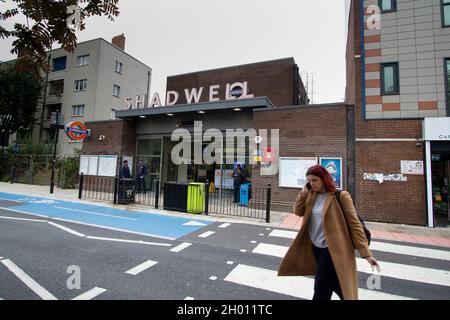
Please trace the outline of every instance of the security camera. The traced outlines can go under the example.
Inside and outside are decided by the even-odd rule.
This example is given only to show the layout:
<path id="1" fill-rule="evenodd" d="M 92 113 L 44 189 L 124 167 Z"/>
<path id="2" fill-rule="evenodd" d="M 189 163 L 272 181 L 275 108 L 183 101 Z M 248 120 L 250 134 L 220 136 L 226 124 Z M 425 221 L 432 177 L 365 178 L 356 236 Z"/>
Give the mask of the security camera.
<path id="1" fill-rule="evenodd" d="M 98 141 L 103 141 L 105 139 L 105 135 L 100 135 L 98 139 L 100 140 Z"/>

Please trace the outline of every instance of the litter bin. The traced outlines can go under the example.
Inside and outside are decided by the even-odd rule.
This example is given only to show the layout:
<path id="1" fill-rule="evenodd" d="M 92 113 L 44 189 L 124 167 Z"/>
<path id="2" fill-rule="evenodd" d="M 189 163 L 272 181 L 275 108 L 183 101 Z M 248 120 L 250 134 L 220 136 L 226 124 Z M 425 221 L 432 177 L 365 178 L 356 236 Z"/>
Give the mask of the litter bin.
<path id="1" fill-rule="evenodd" d="M 251 184 L 249 183 L 245 183 L 240 186 L 240 197 L 239 204 L 244 206 L 248 206 L 249 199 L 251 198 Z"/>
<path id="2" fill-rule="evenodd" d="M 164 183 L 164 200 L 163 205 L 164 209 L 169 210 L 179 211 L 186 212 L 187 210 L 187 201 L 188 185 L 184 184 L 168 183 Z"/>
<path id="3" fill-rule="evenodd" d="M 127 204 L 134 203 L 135 201 L 135 179 L 130 179 L 124 178 L 119 180 L 118 193 L 118 204 Z"/>
<path id="4" fill-rule="evenodd" d="M 188 195 L 187 212 L 190 213 L 197 213 L 195 214 L 203 213 L 205 208 L 205 184 L 203 183 L 190 183 L 188 186 Z"/>

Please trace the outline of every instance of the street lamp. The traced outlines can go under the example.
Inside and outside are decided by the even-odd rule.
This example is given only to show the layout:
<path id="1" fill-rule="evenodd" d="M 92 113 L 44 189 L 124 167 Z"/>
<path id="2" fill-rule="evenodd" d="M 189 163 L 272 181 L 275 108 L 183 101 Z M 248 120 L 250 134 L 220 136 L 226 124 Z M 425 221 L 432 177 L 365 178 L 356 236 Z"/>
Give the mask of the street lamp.
<path id="1" fill-rule="evenodd" d="M 55 141 L 54 145 L 53 158 L 51 174 L 50 189 L 50 194 L 53 194 L 54 188 L 54 174 L 56 162 L 56 152 L 59 134 L 59 129 L 63 129 L 64 125 L 59 124 L 64 122 L 63 118 L 59 111 L 55 111 L 57 112 L 52 112 L 51 121 L 50 127 L 54 128 L 55 134 Z"/>

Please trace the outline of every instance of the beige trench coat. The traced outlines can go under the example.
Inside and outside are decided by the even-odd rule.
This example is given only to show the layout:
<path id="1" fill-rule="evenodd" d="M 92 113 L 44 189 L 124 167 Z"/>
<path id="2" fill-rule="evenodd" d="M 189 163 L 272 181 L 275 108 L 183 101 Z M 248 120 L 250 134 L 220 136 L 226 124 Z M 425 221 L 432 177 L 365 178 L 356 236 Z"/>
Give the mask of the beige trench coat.
<path id="1" fill-rule="evenodd" d="M 344 215 L 333 193 L 329 193 L 325 201 L 324 208 L 324 232 L 328 247 L 339 281 L 343 296 L 345 300 L 354 300 L 358 299 L 358 281 L 354 246 L 359 252 L 361 257 L 365 258 L 372 255 L 368 247 L 367 240 L 362 225 L 357 216 L 350 194 L 346 191 L 342 191 L 340 200 L 344 210 Z M 312 249 L 312 243 L 308 234 L 308 224 L 315 202 L 316 194 L 309 190 L 305 189 L 298 196 L 294 203 L 294 213 L 300 217 L 304 217 L 301 228 L 282 261 L 279 269 L 278 276 L 284 276 L 316 275 L 317 264 Z M 349 228 L 351 233 L 351 239 L 349 233 Z M 347 227 L 346 219 L 348 223 Z"/>

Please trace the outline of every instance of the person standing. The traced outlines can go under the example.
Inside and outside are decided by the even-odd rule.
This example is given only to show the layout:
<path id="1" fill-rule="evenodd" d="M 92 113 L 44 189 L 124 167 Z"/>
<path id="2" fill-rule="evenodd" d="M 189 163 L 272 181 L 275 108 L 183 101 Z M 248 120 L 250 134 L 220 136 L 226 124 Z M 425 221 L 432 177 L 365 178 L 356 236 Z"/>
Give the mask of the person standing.
<path id="1" fill-rule="evenodd" d="M 123 163 L 123 165 L 121 169 L 121 177 L 124 178 L 131 178 L 131 174 L 130 169 L 128 165 L 128 161 L 126 160 L 124 160 Z"/>
<path id="2" fill-rule="evenodd" d="M 233 174 L 234 197 L 234 202 L 239 202 L 240 194 L 240 187 L 246 180 L 246 173 L 244 169 L 242 169 L 240 164 L 237 164 L 235 170 Z"/>
<path id="3" fill-rule="evenodd" d="M 356 213 L 350 194 L 343 190 L 340 195 L 341 208 L 335 196 L 336 189 L 333 179 L 327 170 L 322 165 L 315 165 L 308 169 L 306 175 L 308 182 L 298 196 L 294 203 L 294 214 L 303 217 L 302 225 L 300 230 L 280 264 L 278 276 L 315 275 L 313 300 L 330 300 L 334 291 L 341 299 L 350 300 L 358 300 L 358 280 L 355 254 L 354 249 L 358 250 L 361 257 L 366 259 L 372 267 L 380 271 L 379 264 L 372 254 L 368 246 L 368 242 L 361 223 Z"/>
<path id="4" fill-rule="evenodd" d="M 140 159 L 139 164 L 137 170 L 137 185 L 138 191 L 136 192 L 140 193 L 141 191 L 141 184 L 142 186 L 143 193 L 146 193 L 146 185 L 145 178 L 147 174 L 147 169 L 142 159 L 141 161 Z"/>

